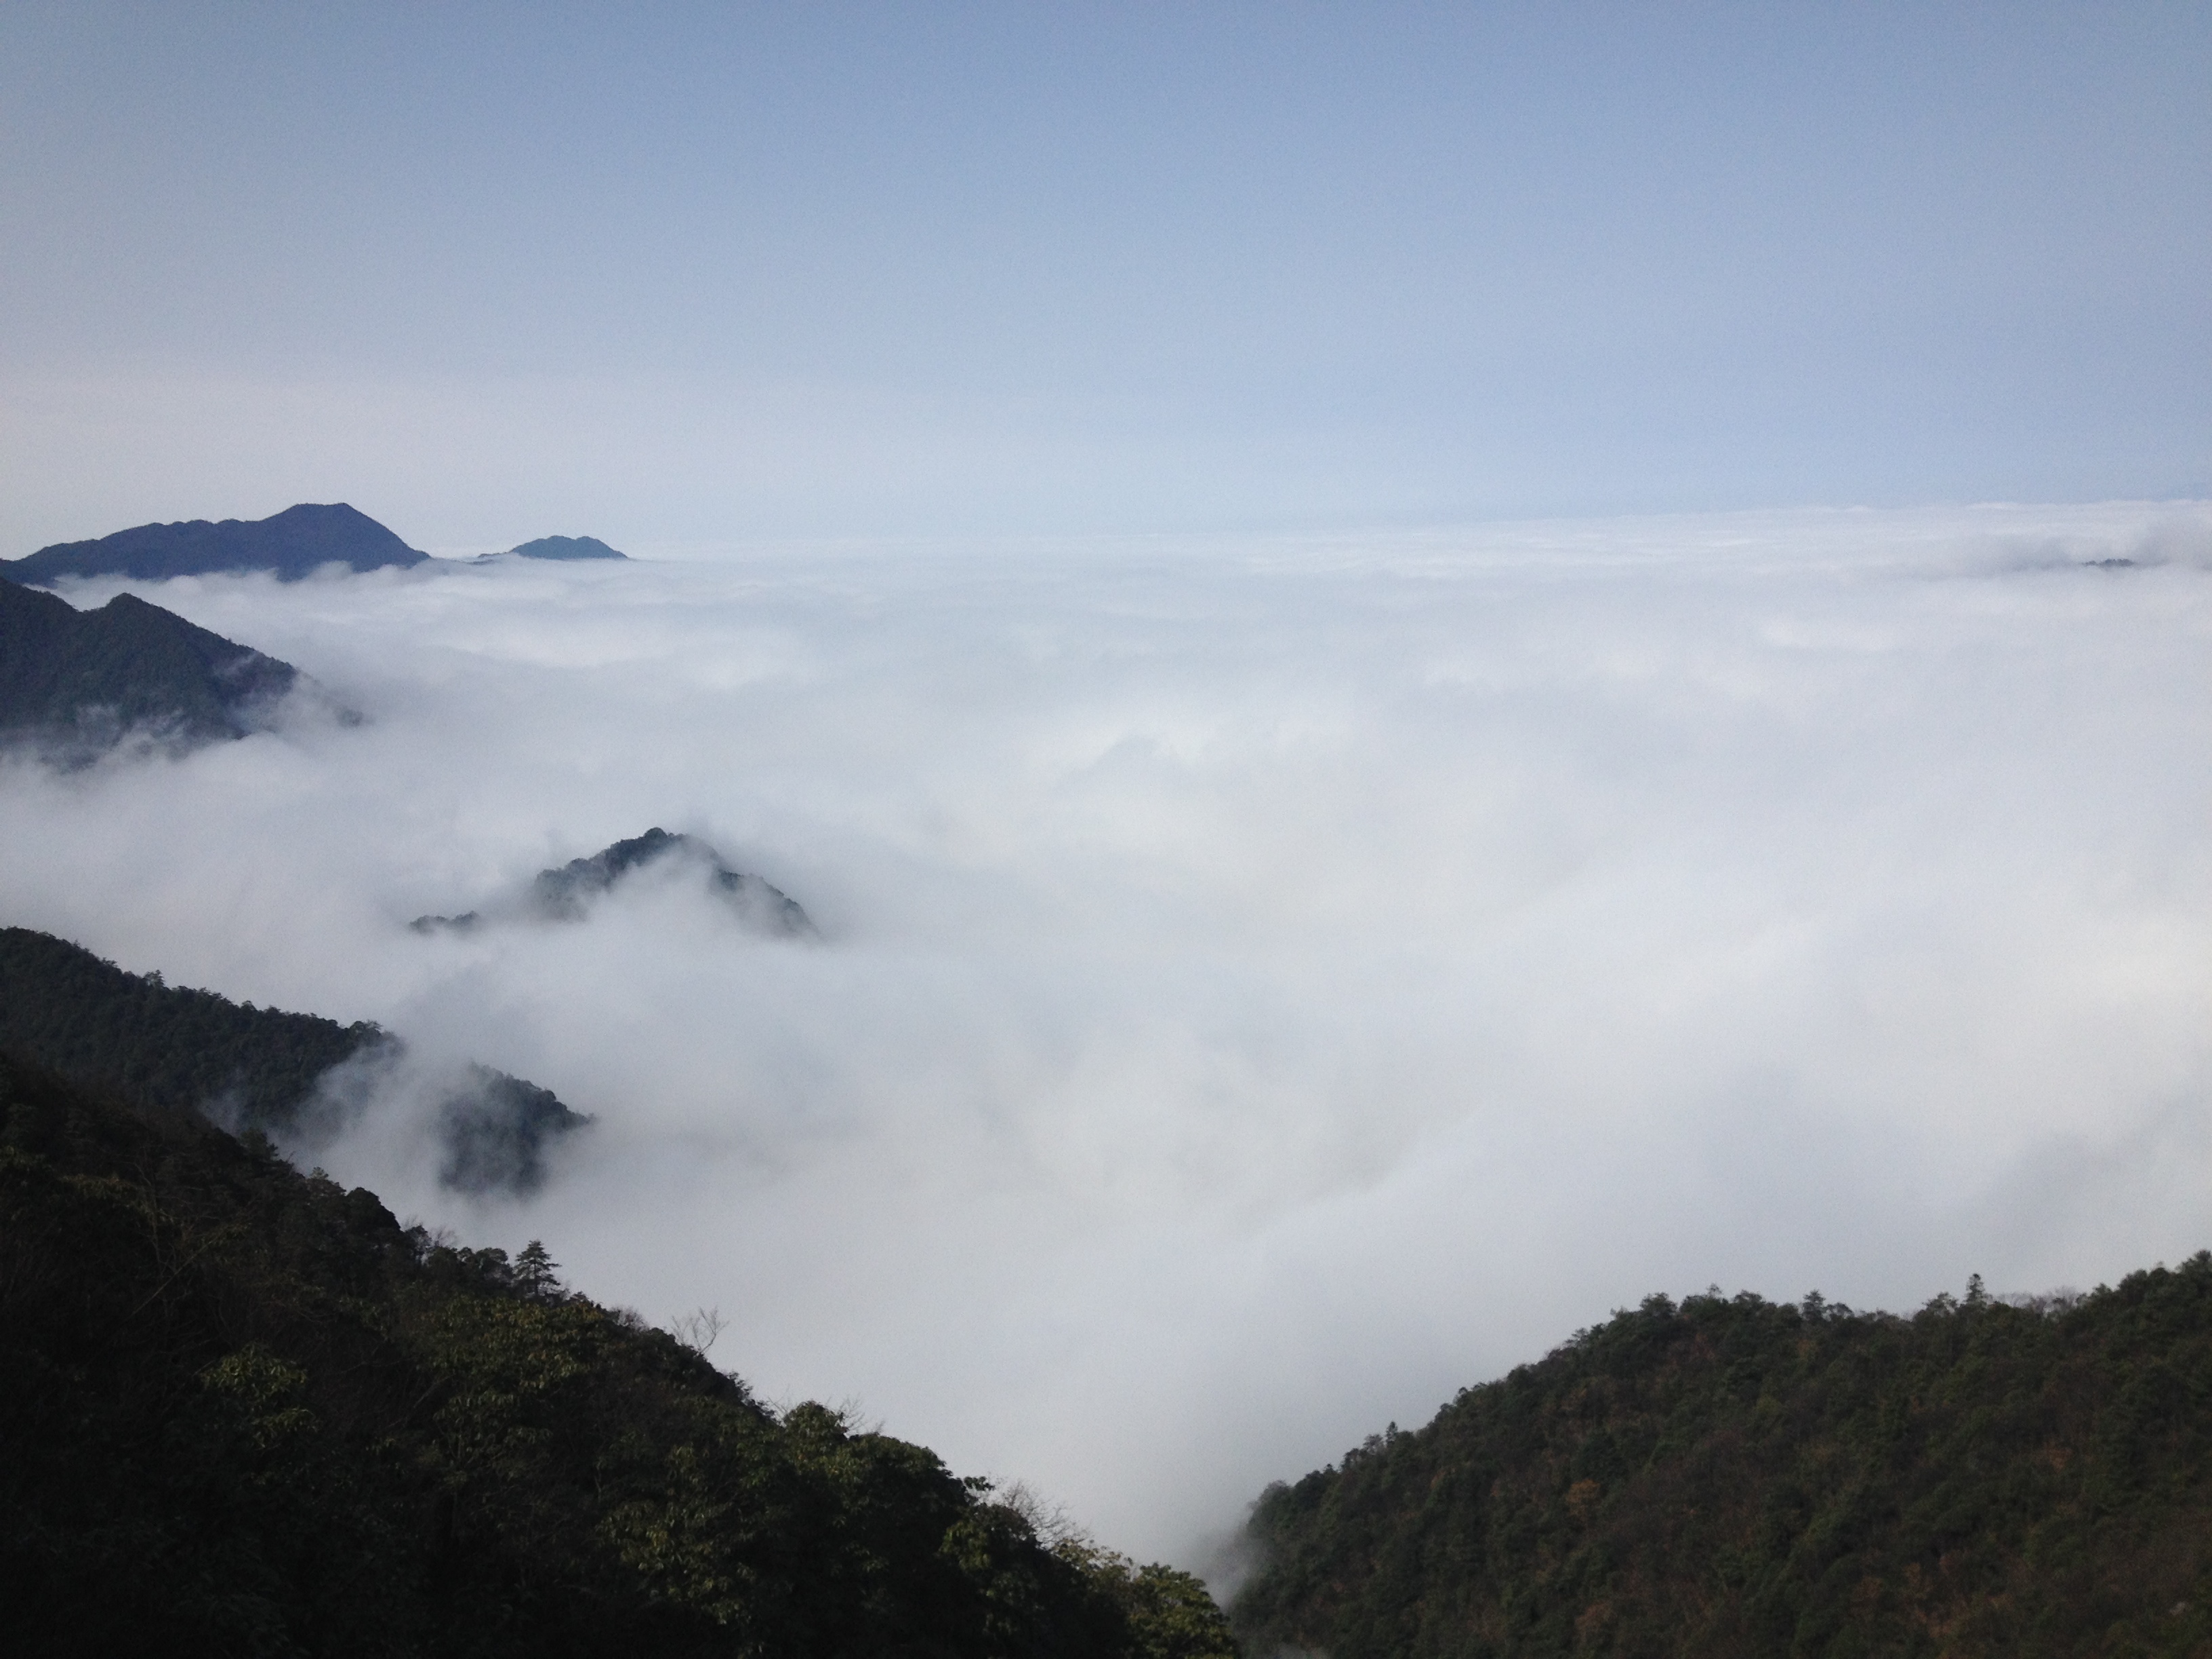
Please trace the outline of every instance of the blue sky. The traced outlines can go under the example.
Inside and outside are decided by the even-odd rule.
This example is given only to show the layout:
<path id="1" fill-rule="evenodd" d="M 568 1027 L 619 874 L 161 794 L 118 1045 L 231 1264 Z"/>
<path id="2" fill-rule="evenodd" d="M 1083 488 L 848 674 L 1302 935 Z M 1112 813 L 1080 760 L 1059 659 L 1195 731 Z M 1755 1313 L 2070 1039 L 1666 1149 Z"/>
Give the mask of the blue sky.
<path id="1" fill-rule="evenodd" d="M 2090 6 L 46 6 L 0 4 L 0 555 L 143 522 L 347 500 L 440 553 L 587 533 L 659 562 L 458 564 L 322 582 L 183 578 L 138 592 L 301 669 L 367 721 L 340 727 L 296 704 L 280 728 L 175 763 L 122 757 L 64 778 L 0 755 L 0 915 L 238 999 L 385 1024 L 428 1058 L 471 1055 L 554 1089 L 601 1127 L 530 1210 L 484 1210 L 441 1191 L 404 1088 L 307 1158 L 476 1243 L 547 1238 L 579 1287 L 658 1318 L 719 1305 L 735 1322 L 717 1355 L 774 1400 L 852 1398 L 966 1471 L 1031 1478 L 1114 1547 L 1199 1565 L 1255 1492 L 1650 1294 L 1723 1285 L 1906 1309 L 1978 1272 L 2000 1291 L 2090 1284 L 2203 1245 L 2212 1186 L 2212 7 Z M 734 937 L 669 887 L 617 896 L 580 929 L 427 942 L 406 919 L 465 909 L 650 824 L 696 832 L 808 907 L 823 949 Z"/>
<path id="2" fill-rule="evenodd" d="M 0 29 L 0 434 L 12 485 L 0 517 L 9 553 L 154 517 L 258 515 L 299 499 L 349 499 L 430 548 L 501 544 L 556 529 L 649 546 L 804 536 L 1291 527 L 1788 504 L 2203 496 L 2212 476 L 2212 12 L 2200 6 L 1477 7 L 1158 6 L 13 6 Z"/>

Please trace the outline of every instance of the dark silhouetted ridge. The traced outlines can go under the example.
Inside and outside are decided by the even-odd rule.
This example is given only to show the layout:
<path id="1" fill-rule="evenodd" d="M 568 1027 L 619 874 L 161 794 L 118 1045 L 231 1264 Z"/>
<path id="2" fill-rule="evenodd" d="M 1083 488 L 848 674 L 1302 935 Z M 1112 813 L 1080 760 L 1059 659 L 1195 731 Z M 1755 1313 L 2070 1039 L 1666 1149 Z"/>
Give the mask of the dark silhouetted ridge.
<path id="1" fill-rule="evenodd" d="M 62 577 L 113 575 L 149 581 L 177 576 L 241 572 L 271 572 L 286 580 L 300 579 L 328 564 L 341 563 L 356 572 L 422 563 L 430 556 L 409 547 L 393 532 L 347 504 L 299 504 L 262 520 L 187 521 L 141 526 L 92 540 L 52 544 L 17 561 L 0 562 L 0 574 L 21 583 L 46 584 Z"/>
<path id="2" fill-rule="evenodd" d="M 177 615 L 126 593 L 94 611 L 79 611 L 58 597 L 0 579 L 0 738 L 35 741 L 61 758 L 87 759 L 133 732 L 169 745 L 184 746 L 240 736 L 259 726 L 301 678 L 291 665 L 195 626 Z"/>

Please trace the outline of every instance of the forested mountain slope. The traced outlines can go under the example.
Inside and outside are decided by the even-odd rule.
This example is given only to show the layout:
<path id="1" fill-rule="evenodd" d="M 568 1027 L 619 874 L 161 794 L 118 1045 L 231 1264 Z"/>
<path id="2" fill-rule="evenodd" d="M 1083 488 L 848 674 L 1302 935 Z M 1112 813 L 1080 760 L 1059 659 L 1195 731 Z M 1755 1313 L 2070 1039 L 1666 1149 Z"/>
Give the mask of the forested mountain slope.
<path id="1" fill-rule="evenodd" d="M 71 943 L 27 928 L 0 928 L 0 1044 L 92 1087 L 107 1089 L 167 1110 L 214 1115 L 229 1127 L 293 1138 L 338 1126 L 302 1121 L 318 1103 L 318 1085 L 341 1063 L 398 1057 L 398 1042 L 378 1026 L 236 1004 L 212 992 L 167 986 L 159 974 L 133 975 Z M 471 1066 L 447 1084 L 434 1117 L 447 1184 L 466 1191 L 532 1190 L 543 1180 L 552 1143 L 590 1122 L 542 1088 L 488 1067 Z"/>
<path id="2" fill-rule="evenodd" d="M 777 1415 L 676 1339 L 564 1291 L 544 1251 L 463 1250 L 399 1224 L 370 1192 L 343 1190 L 191 1117 L 104 1099 L 15 1056 L 0 1054 L 0 1603 L 14 1650 L 44 1656 L 226 1655 L 651 1656 L 1086 1656 L 1198 1659 L 1234 1652 L 1219 1615 L 1194 1579 L 1069 1543 L 1050 1547 L 979 1481 L 956 1479 L 933 1455 L 809 1404 Z"/>
<path id="3" fill-rule="evenodd" d="M 58 597 L 0 579 L 0 740 L 30 740 L 61 761 L 87 761 L 134 731 L 158 743 L 180 747 L 241 736 L 259 725 L 301 678 L 291 665 L 222 637 L 130 594 L 119 594 L 95 611 L 79 611 Z"/>
<path id="4" fill-rule="evenodd" d="M 1290 1645 L 1347 1659 L 1437 1656 L 2192 1655 L 2212 1653 L 2212 1255 L 2084 1296 L 2027 1306 L 1945 1296 L 1911 1318 L 1738 1297 L 1653 1297 L 1498 1382 L 1464 1391 L 1423 1430 L 1374 1437 L 1334 1467 L 1264 1493 L 1249 1526 L 1261 1563 L 1231 1611 L 1255 1654 Z"/>

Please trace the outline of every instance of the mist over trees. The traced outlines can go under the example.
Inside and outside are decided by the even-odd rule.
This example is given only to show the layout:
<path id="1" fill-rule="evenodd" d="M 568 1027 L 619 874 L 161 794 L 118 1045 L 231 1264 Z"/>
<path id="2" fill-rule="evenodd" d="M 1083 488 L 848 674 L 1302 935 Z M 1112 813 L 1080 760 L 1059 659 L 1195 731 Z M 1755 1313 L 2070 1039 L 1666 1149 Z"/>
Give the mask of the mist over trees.
<path id="1" fill-rule="evenodd" d="M 2212 1245 L 2212 6 L 79 5 L 0 4 L 0 1632 L 35 1653 L 1000 1656 L 2212 1656 L 2212 1363 L 2198 1316 Z M 2108 1286 L 2016 1304 L 1993 1285 Z"/>
<path id="2" fill-rule="evenodd" d="M 1133 1565 L 1075 1536 L 1048 1540 L 985 1480 L 955 1477 L 934 1455 L 812 1402 L 777 1413 L 675 1337 L 565 1290 L 543 1244 L 509 1256 L 401 1225 L 372 1193 L 291 1169 L 257 1135 L 239 1142 L 195 1117 L 100 1097 L 15 1055 L 0 1058 L 0 1594 L 13 1641 L 41 1654 L 252 1653 L 508 1655 L 1097 1656 L 1097 1659 L 1227 1659 L 1237 1651 L 1217 1608 L 1188 1574 Z"/>
<path id="3" fill-rule="evenodd" d="M 586 919 L 592 902 L 606 895 L 626 878 L 653 866 L 689 867 L 702 877 L 707 890 L 753 930 L 775 938 L 816 938 L 817 931 L 801 904 L 762 878 L 729 866 L 713 847 L 696 837 L 654 826 L 638 836 L 621 839 L 596 853 L 538 872 L 523 892 L 489 901 L 483 908 L 453 915 L 423 915 L 408 924 L 417 933 L 471 933 L 498 921 L 578 921 Z"/>
<path id="4" fill-rule="evenodd" d="M 370 1094 L 381 1070 L 398 1062 L 404 1048 L 393 1035 L 367 1021 L 344 1025 L 320 1017 L 234 1003 L 212 992 L 167 985 L 160 973 L 133 975 L 72 944 L 27 928 L 0 928 L 0 1044 L 95 1088 L 108 1088 L 167 1111 L 201 1114 L 235 1130 L 258 1132 L 292 1144 L 326 1139 L 366 1104 L 331 1086 L 340 1078 Z M 472 1062 L 442 1085 L 431 1125 L 441 1148 L 440 1179 L 447 1188 L 471 1194 L 532 1192 L 544 1182 L 553 1145 L 591 1121 L 536 1085 Z"/>
<path id="5" fill-rule="evenodd" d="M 1064 560 L 536 563 L 283 586 L 261 576 L 185 580 L 159 595 L 222 637 L 270 642 L 375 712 L 361 731 L 317 728 L 66 771 L 9 757 L 1 798 L 9 915 L 228 997 L 60 955 L 8 981 L 0 1018 L 28 1022 L 47 986 L 82 1004 L 44 1039 L 72 1083 L 181 1102 L 474 1243 L 552 1243 L 509 1268 L 652 1309 L 733 1309 L 714 1355 L 776 1401 L 857 1398 L 954 1467 L 1021 1472 L 1141 1555 L 1194 1564 L 1265 1484 L 1532 1354 L 1646 1282 L 1827 1283 L 1858 1304 L 1914 1304 L 1979 1262 L 2011 1285 L 2093 1279 L 2197 1249 L 2204 1150 L 2177 1091 L 2203 1073 L 2202 823 L 2202 571 L 2121 513 L 2085 514 L 1985 545 L 1952 521 L 1781 527 L 1706 559 L 1683 544 L 1745 526 L 1695 526 L 1649 548 L 1592 530 L 1588 558 L 1407 543 L 1358 555 L 1243 550 L 1155 565 L 1114 550 Z M 1705 1607 L 1708 1555 L 1518 1554 L 1509 1529 L 1439 1566 L 1422 1543 L 1395 1579 L 1293 1528 L 1357 1625 L 1389 1634 L 1477 1602 L 1511 1609 L 1513 1641 L 1642 1644 Z M 1904 1629 L 1994 1630 L 1959 1545 L 1859 1543 L 1827 1565 L 1803 1540 L 1903 1525 L 1842 1508 L 1737 1587 L 1759 1641 L 1841 1644 Z M 657 815 L 743 857 L 823 918 L 819 945 L 765 944 L 712 899 L 709 866 L 643 858 Z M 450 1066 L 465 1097 L 416 1093 L 326 1143 L 301 1130 L 363 1103 L 380 1046 L 345 1047 L 356 1013 L 416 1043 L 412 1075 Z M 461 1070 L 483 1054 L 601 1113 L 591 1133 L 552 1133 L 556 1097 Z M 1616 1488 L 1571 1447 L 1545 1535 Z M 405 919 L 475 903 L 519 923 L 430 943 Z M 1714 1455 L 1713 1489 L 1765 1510 L 1773 1470 Z M 344 1016 L 263 1038 L 247 995 Z M 1353 1642 L 1288 1592 L 1279 1609 L 1306 1644 Z M 1638 1480 L 1673 1466 L 1626 1425 L 1613 1447 Z M 2039 1522 L 1988 1565 L 2063 1559 Z M 1900 1516 L 1924 1502 L 1911 1463 L 1893 1469 Z M 1547 1455 L 1541 1415 L 1498 1457 Z M 1811 1409 L 1779 1375 L 1777 1411 Z"/>
<path id="6" fill-rule="evenodd" d="M 2155 506 L 1770 515 L 1349 538 L 954 550 L 758 548 L 729 558 L 462 565 L 284 585 L 261 575 L 185 578 L 145 596 L 325 678 L 374 718 L 68 772 L 0 761 L 1 914 L 175 981 L 405 1033 L 422 1068 L 474 1055 L 600 1115 L 597 1130 L 562 1139 L 531 1220 L 595 1295 L 661 1311 L 714 1304 L 743 1311 L 750 1371 L 779 1398 L 854 1396 L 964 1466 L 1019 1470 L 1146 1555 L 1193 1562 L 1263 1486 L 1523 1360 L 1651 1285 L 1825 1285 L 1860 1306 L 1913 1307 L 1977 1267 L 2008 1286 L 2097 1282 L 2199 1248 L 2207 1156 L 2185 1092 L 2204 1073 L 2203 516 Z M 689 831 L 805 903 L 822 946 L 763 945 L 687 871 L 648 866 L 582 900 L 590 921 L 425 940 L 407 920 L 524 898 L 534 875 L 657 824 Z M 301 1155 L 473 1242 L 519 1245 L 525 1224 L 441 1182 L 435 1100 Z"/>
<path id="7" fill-rule="evenodd" d="M 153 746 L 174 751 L 243 735 L 263 726 L 301 678 L 292 665 L 218 635 L 131 594 L 118 594 L 96 611 L 79 611 L 61 598 L 0 579 L 0 742 L 27 744 L 63 765 L 82 765 L 134 734 Z"/>

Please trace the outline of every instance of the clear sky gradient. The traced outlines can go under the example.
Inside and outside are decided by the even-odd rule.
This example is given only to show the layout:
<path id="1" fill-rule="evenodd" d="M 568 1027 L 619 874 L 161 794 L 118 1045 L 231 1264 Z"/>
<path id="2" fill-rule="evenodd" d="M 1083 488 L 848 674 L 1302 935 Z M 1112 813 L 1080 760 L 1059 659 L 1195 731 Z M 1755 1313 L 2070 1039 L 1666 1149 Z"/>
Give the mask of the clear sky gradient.
<path id="1" fill-rule="evenodd" d="M 647 550 L 774 537 L 1279 527 L 1791 504 L 2203 496 L 2212 489 L 2212 9 L 2201 5 L 1984 6 L 60 6 L 14 3 L 0 12 L 0 554 L 153 519 L 262 514 L 301 499 L 348 499 L 433 550 L 586 532 Z"/>

